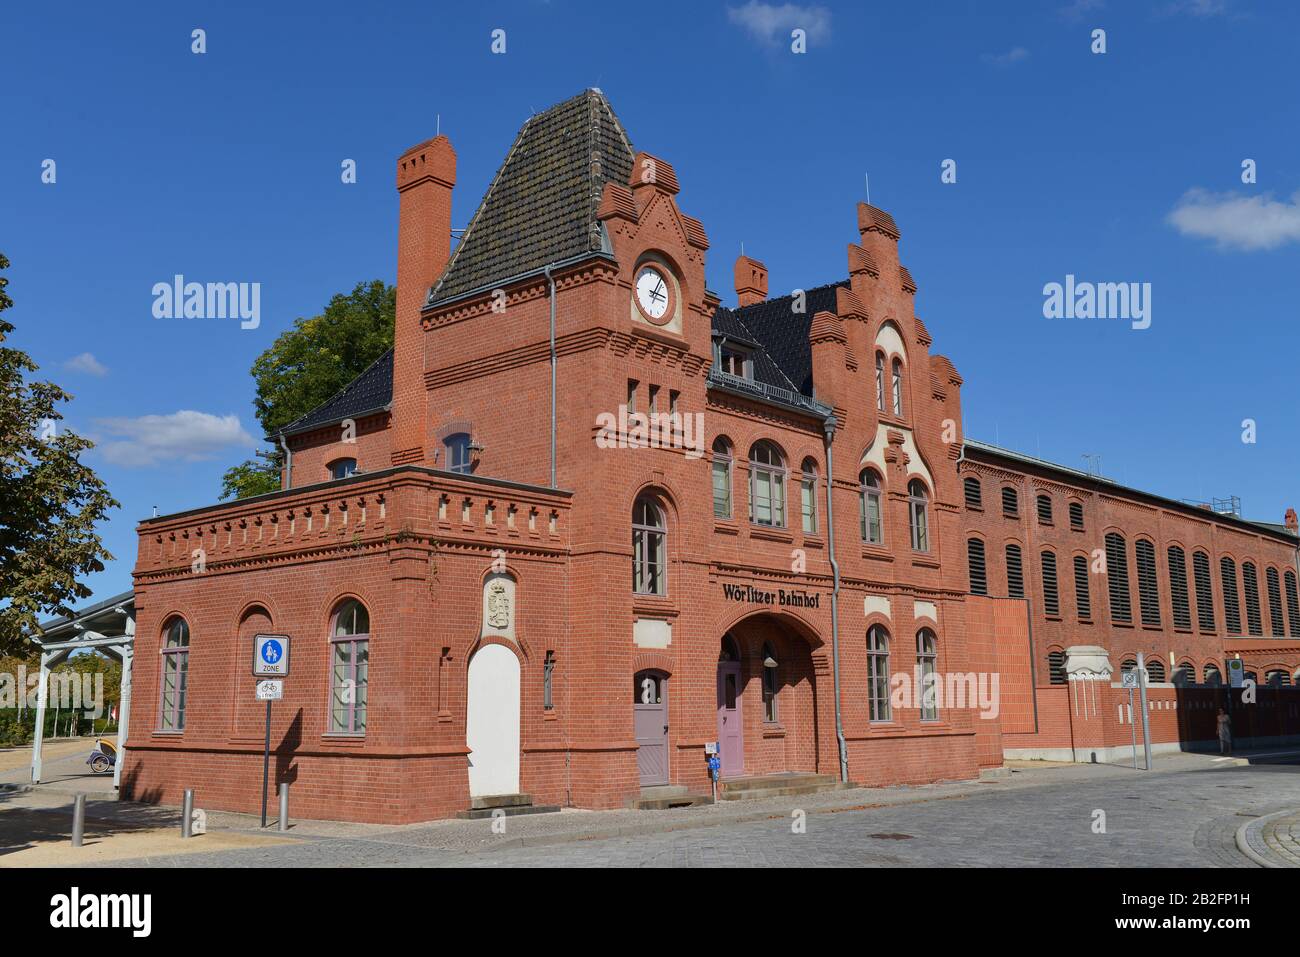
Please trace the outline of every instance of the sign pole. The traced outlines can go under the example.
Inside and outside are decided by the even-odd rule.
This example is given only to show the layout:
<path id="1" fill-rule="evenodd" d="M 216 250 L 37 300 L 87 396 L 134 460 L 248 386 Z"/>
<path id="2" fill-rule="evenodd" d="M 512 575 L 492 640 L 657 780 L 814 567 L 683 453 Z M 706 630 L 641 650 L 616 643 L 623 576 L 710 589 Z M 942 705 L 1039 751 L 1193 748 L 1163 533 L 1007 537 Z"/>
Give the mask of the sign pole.
<path id="1" fill-rule="evenodd" d="M 1137 770 L 1136 731 L 1136 724 L 1134 720 L 1133 699 L 1133 690 L 1130 686 L 1128 693 L 1129 720 L 1131 727 L 1133 766 Z"/>
<path id="2" fill-rule="evenodd" d="M 269 698 L 266 702 L 266 724 L 264 754 L 264 774 L 262 800 L 261 826 L 264 830 L 267 825 L 267 813 L 269 766 L 270 729 L 271 725 L 271 702 Z"/>
<path id="3" fill-rule="evenodd" d="M 1152 762 L 1149 723 L 1149 712 L 1147 700 L 1147 686 L 1144 653 L 1138 652 L 1137 666 L 1143 729 L 1145 769 L 1149 772 L 1152 768 Z"/>

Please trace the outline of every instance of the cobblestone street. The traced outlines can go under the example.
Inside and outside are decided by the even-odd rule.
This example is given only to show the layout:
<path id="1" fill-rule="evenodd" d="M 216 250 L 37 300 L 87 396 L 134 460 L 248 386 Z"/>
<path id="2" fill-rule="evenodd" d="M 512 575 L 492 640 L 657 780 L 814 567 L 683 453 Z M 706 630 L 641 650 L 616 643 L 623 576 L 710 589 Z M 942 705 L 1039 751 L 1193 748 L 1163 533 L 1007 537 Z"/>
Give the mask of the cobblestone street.
<path id="1" fill-rule="evenodd" d="M 387 827 L 304 821 L 290 829 L 290 841 L 211 852 L 202 851 L 115 861 L 118 866 L 198 866 L 717 867 L 940 866 L 1223 867 L 1294 866 L 1300 861 L 1293 835 L 1300 827 L 1300 756 L 1292 753 L 1223 760 L 1201 755 L 1176 755 L 1160 759 L 1151 774 L 1111 765 L 1035 767 L 998 780 L 895 789 L 861 789 L 675 811 L 566 812 L 505 820 L 505 833 L 494 833 L 491 821 L 447 821 Z M 214 832 L 255 833 L 255 823 L 244 816 L 213 814 L 209 819 Z M 45 795 L 51 813 L 62 798 Z M 125 815 L 129 805 L 104 809 Z"/>

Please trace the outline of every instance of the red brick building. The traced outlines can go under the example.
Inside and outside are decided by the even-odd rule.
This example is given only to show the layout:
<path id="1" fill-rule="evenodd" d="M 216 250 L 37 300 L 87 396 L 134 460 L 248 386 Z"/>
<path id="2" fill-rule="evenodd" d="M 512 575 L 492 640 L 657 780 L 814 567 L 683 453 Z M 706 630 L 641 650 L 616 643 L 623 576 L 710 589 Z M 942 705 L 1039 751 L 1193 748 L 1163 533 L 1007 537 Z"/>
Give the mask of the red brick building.
<path id="1" fill-rule="evenodd" d="M 252 810 L 261 797 L 262 706 L 253 700 L 252 636 L 272 632 L 292 639 L 285 699 L 273 708 L 274 781 L 293 784 L 295 812 L 304 816 L 411 822 L 528 796 L 537 804 L 607 808 L 665 787 L 708 792 L 706 748 L 716 742 L 724 785 L 739 791 L 756 776 L 797 773 L 870 785 L 972 777 L 1009 750 L 1076 746 L 1067 719 L 1065 744 L 1039 718 L 1066 647 L 1103 644 L 1114 657 L 1137 649 L 1201 675 L 1234 630 L 1184 628 L 1184 593 L 1162 576 L 1159 623 L 1115 621 L 1103 586 L 1094 587 L 1088 621 L 1068 584 L 1073 559 L 1122 534 L 1125 555 L 1142 542 L 1213 562 L 1212 588 L 1219 616 L 1224 603 L 1217 562 L 1227 557 L 1258 575 L 1260 634 L 1275 640 L 1252 654 L 1262 668 L 1295 670 L 1297 649 L 1281 650 L 1273 580 L 1294 603 L 1295 532 L 1237 521 L 1068 474 L 1057 468 L 967 442 L 963 435 L 959 375 L 914 311 L 916 284 L 899 259 L 900 231 L 888 213 L 862 203 L 840 268 L 844 280 L 769 299 L 765 266 L 743 256 L 735 264 L 735 308 L 705 286 L 706 227 L 689 213 L 668 160 L 635 150 L 601 92 L 592 89 L 531 118 L 520 131 L 459 243 L 450 247 L 456 155 L 444 136 L 409 149 L 398 161 L 397 325 L 393 352 L 275 439 L 287 450 L 284 490 L 142 522 L 136 575 L 136 702 L 123 795 L 174 803 L 185 786 L 205 807 Z M 1021 547 L 1024 600 L 1004 589 L 1006 544 Z M 1048 615 L 1036 557 L 1056 555 L 1057 611 Z M 907 694 L 907 679 L 957 677 L 935 701 Z M 984 543 L 984 589 L 972 588 L 971 540 Z M 1147 547 L 1131 563 L 1145 613 Z M 1054 495 L 1051 522 L 1033 523 L 1034 496 Z M 1015 488 L 1020 510 L 1002 517 L 1002 487 Z M 1084 531 L 1069 524 L 1073 502 L 1083 503 Z"/>

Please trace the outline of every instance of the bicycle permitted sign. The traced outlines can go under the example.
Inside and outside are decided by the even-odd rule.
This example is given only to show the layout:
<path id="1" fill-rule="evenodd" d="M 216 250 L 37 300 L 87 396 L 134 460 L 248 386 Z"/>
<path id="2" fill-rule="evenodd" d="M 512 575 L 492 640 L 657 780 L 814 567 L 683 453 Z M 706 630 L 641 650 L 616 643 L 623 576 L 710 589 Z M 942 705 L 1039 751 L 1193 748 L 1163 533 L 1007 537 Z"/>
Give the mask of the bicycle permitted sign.
<path id="1" fill-rule="evenodd" d="M 259 677 L 285 677 L 289 672 L 289 656 L 290 640 L 287 635 L 279 635 L 257 634 L 254 641 L 253 675 Z"/>

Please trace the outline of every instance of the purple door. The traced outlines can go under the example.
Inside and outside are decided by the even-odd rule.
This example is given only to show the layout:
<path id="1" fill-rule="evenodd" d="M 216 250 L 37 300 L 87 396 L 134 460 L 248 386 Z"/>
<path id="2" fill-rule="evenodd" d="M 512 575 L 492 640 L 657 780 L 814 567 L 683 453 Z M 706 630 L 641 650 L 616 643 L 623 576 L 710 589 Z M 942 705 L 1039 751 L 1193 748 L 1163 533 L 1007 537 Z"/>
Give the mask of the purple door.
<path id="1" fill-rule="evenodd" d="M 741 667 L 738 661 L 719 661 L 717 674 L 718 732 L 722 776 L 731 777 L 744 775 L 744 763 L 740 687 Z"/>
<path id="2" fill-rule="evenodd" d="M 662 674 L 651 671 L 643 671 L 634 675 L 634 731 L 638 746 L 638 767 L 642 786 L 662 785 L 669 783 L 668 752 L 668 715 L 666 697 L 666 681 Z"/>

